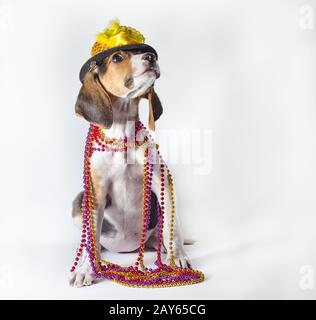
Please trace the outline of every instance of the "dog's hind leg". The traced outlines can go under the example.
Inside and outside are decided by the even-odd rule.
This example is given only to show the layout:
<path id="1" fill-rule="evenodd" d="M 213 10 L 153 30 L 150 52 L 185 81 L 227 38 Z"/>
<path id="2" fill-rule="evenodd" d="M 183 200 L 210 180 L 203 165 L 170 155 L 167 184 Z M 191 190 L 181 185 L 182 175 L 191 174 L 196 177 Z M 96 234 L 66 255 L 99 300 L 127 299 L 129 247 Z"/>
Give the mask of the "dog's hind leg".
<path id="1" fill-rule="evenodd" d="M 74 199 L 72 203 L 72 217 L 74 222 L 76 226 L 80 229 L 82 228 L 82 213 L 83 213 L 82 209 L 82 205 L 84 193 L 84 191 L 81 191 Z M 104 230 L 108 231 L 108 222 L 104 219 L 103 218 L 102 229 L 102 233 Z M 101 244 L 101 249 L 105 249 L 104 248 Z M 109 201 L 107 199 L 107 206 Z"/>
<path id="2" fill-rule="evenodd" d="M 159 204 L 158 199 L 155 193 L 151 191 L 151 198 L 150 219 L 150 223 L 148 227 L 148 232 L 150 232 L 151 233 L 144 246 L 148 249 L 152 249 L 156 251 L 157 251 L 158 247 L 158 216 L 157 207 L 159 207 Z M 164 244 L 162 244 L 162 252 L 164 253 L 168 253 Z"/>
<path id="3" fill-rule="evenodd" d="M 72 203 L 72 217 L 74 221 L 75 225 L 81 229 L 82 225 L 82 206 L 84 191 L 81 191 L 74 199 Z"/>
<path id="4" fill-rule="evenodd" d="M 157 251 L 158 247 L 158 227 L 156 227 L 152 232 L 150 236 L 146 242 L 145 245 L 146 248 L 149 249 L 156 251 Z M 167 253 L 167 250 L 164 244 L 162 244 L 162 251 L 163 253 Z"/>

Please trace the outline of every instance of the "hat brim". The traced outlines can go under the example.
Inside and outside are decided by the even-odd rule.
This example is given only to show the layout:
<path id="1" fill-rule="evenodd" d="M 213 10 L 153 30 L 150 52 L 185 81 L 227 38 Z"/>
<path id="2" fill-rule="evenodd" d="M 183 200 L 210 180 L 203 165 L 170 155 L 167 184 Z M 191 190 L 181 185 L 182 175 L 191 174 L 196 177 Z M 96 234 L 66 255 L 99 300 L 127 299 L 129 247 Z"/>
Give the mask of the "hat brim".
<path id="1" fill-rule="evenodd" d="M 113 53 L 120 50 L 127 51 L 133 51 L 135 50 L 143 52 L 150 52 L 155 54 L 156 58 L 157 59 L 158 59 L 158 55 L 155 49 L 152 47 L 146 44 L 131 44 L 129 45 L 117 46 L 106 50 L 99 53 L 87 60 L 82 67 L 79 74 L 79 76 L 80 80 L 82 83 L 85 75 L 89 70 L 92 64 L 101 65 L 104 60 L 107 57 Z"/>

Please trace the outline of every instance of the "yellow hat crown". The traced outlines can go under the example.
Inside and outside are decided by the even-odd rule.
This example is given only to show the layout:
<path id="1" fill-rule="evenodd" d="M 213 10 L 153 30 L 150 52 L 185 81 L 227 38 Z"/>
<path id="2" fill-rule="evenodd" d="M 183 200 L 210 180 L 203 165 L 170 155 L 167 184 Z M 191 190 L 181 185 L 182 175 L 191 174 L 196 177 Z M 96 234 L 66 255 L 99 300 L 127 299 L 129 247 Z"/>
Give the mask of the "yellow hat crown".
<path id="1" fill-rule="evenodd" d="M 92 47 L 91 51 L 91 55 L 93 56 L 105 50 L 118 46 L 133 44 L 141 44 L 145 42 L 145 38 L 140 32 L 135 29 L 131 27 L 125 26 L 120 25 L 120 23 L 118 19 L 111 21 L 106 29 L 102 32 L 97 34 L 97 39 Z"/>

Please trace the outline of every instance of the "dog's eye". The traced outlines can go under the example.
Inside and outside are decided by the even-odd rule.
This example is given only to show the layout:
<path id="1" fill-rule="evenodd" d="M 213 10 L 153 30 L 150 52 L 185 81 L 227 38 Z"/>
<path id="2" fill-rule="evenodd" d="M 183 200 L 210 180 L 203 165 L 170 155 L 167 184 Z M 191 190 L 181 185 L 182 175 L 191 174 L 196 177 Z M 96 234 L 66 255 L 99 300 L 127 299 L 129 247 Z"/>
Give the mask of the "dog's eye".
<path id="1" fill-rule="evenodd" d="M 122 62 L 120 61 L 124 60 L 124 56 L 122 54 L 118 53 L 114 54 L 112 57 L 112 61 L 115 63 Z"/>

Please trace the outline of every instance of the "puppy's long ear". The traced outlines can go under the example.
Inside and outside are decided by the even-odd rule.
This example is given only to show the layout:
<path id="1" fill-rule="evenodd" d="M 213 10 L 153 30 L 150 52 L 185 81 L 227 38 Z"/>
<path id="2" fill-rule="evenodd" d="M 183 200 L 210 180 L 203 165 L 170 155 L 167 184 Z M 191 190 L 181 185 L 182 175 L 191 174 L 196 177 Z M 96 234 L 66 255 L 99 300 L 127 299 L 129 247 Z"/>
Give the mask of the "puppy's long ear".
<path id="1" fill-rule="evenodd" d="M 151 95 L 149 91 L 147 98 L 152 100 L 150 102 L 152 106 L 153 116 L 155 121 L 159 119 L 163 112 L 163 108 L 160 100 L 158 96 L 154 90 L 153 86 L 151 89 Z"/>
<path id="2" fill-rule="evenodd" d="M 111 102 L 110 98 L 105 89 L 101 83 L 99 79 L 98 72 L 98 68 L 96 65 L 93 69 L 87 72 L 83 80 L 83 84 L 79 92 L 77 100 L 75 107 L 75 113 L 81 116 L 90 122 L 100 125 L 105 128 L 110 128 L 113 122 L 113 115 Z"/>
<path id="3" fill-rule="evenodd" d="M 163 111 L 162 105 L 158 96 L 152 87 L 146 95 L 143 96 L 149 100 L 149 116 L 148 125 L 149 129 L 153 130 L 154 132 L 155 128 L 155 122 L 161 115 Z"/>

